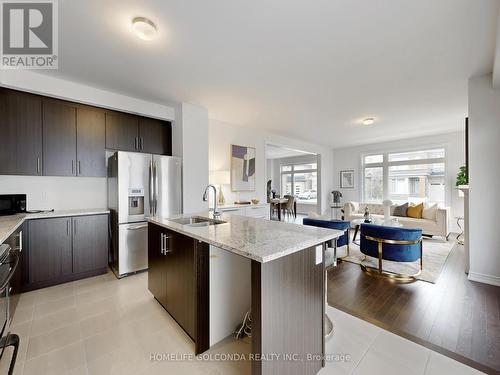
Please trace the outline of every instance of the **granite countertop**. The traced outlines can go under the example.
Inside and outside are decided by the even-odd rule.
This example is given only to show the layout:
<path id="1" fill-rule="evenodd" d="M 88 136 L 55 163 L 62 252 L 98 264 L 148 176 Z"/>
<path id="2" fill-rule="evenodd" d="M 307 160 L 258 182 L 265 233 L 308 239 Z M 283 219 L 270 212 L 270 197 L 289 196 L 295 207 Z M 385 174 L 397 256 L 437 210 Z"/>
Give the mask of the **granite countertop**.
<path id="1" fill-rule="evenodd" d="M 267 206 L 270 204 L 266 202 L 260 202 L 256 204 L 250 203 L 252 204 L 241 204 L 229 203 L 221 205 L 218 205 L 218 208 L 223 209 L 239 208 L 252 207 L 260 207 Z"/>
<path id="2" fill-rule="evenodd" d="M 182 215 L 168 219 L 155 217 L 147 219 L 152 223 L 156 224 L 239 255 L 255 260 L 262 263 L 268 262 L 279 258 L 342 236 L 343 231 L 294 224 L 242 216 L 224 214 L 218 219 L 227 222 L 222 224 L 199 227 L 179 224 L 171 220 L 180 218 L 194 216 L 209 218 L 208 212 L 198 214 Z"/>
<path id="3" fill-rule="evenodd" d="M 62 210 L 57 210 L 52 212 L 36 213 L 23 213 L 5 216 L 0 216 L 0 244 L 4 242 L 13 232 L 27 220 L 34 219 L 52 218 L 59 217 L 90 215 L 105 214 L 109 213 L 109 209 L 101 209 L 97 208 L 95 209 L 84 209 Z"/>

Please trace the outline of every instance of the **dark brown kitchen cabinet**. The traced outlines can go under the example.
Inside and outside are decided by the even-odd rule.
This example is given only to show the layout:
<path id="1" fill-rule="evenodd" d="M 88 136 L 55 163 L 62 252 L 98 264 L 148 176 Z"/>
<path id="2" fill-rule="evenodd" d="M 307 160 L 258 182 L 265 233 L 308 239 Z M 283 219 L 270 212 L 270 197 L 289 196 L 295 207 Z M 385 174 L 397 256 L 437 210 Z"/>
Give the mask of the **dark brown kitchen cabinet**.
<path id="1" fill-rule="evenodd" d="M 171 123 L 159 120 L 147 118 L 139 118 L 139 147 L 141 152 L 165 155 L 172 155 L 171 144 Z"/>
<path id="2" fill-rule="evenodd" d="M 153 224 L 148 224 L 148 286 L 150 291 L 160 303 L 187 333 L 193 338 L 195 337 L 195 301 L 194 288 L 195 276 L 194 272 L 195 268 L 194 259 L 196 241 L 191 238 Z"/>
<path id="3" fill-rule="evenodd" d="M 30 219 L 27 223 L 27 237 L 23 247 L 23 276 L 22 291 L 27 291 L 106 273 L 108 268 L 108 214 L 100 214 L 58 218 Z"/>
<path id="4" fill-rule="evenodd" d="M 196 242 L 193 238 L 185 236 L 173 231 L 168 231 L 165 242 L 166 260 L 167 289 L 166 300 L 166 308 L 169 313 L 188 334 L 191 338 L 195 338 L 195 268 L 194 259 Z"/>
<path id="5" fill-rule="evenodd" d="M 72 245 L 71 218 L 52 218 L 46 219 L 29 220 L 29 283 L 45 283 L 60 279 L 72 273 Z"/>
<path id="6" fill-rule="evenodd" d="M 164 237 L 166 234 L 166 229 L 156 225 L 148 224 L 148 287 L 150 291 L 155 297 L 161 305 L 166 306 L 166 296 L 167 292 L 166 275 L 166 256 L 164 253 Z"/>
<path id="7" fill-rule="evenodd" d="M 139 151 L 139 121 L 137 116 L 129 115 L 116 112 L 106 112 L 106 148 L 108 149 L 126 151 Z"/>
<path id="8" fill-rule="evenodd" d="M 77 176 L 90 177 L 106 177 L 105 158 L 105 113 L 101 110 L 82 108 L 77 108 L 76 115 L 77 134 L 76 139 L 77 144 L 76 148 L 77 152 L 76 158 L 77 162 L 76 169 Z"/>
<path id="9" fill-rule="evenodd" d="M 47 176 L 77 176 L 76 146 L 76 108 L 73 106 L 61 101 L 49 100 L 43 100 L 43 174 Z"/>
<path id="10" fill-rule="evenodd" d="M 73 240 L 73 274 L 82 273 L 102 269 L 106 269 L 108 262 L 108 215 L 95 215 L 91 216 L 81 216 L 72 218 Z"/>
<path id="11" fill-rule="evenodd" d="M 2 142 L 0 149 L 0 175 L 41 175 L 42 161 L 42 101 L 39 96 L 2 88 L 0 88 L 0 131 Z"/>
<path id="12" fill-rule="evenodd" d="M 208 331 L 209 297 L 209 274 L 208 269 L 209 245 L 189 237 L 154 224 L 148 223 L 148 288 L 158 301 L 195 342 L 195 353 L 200 353 L 207 349 L 209 345 Z"/>

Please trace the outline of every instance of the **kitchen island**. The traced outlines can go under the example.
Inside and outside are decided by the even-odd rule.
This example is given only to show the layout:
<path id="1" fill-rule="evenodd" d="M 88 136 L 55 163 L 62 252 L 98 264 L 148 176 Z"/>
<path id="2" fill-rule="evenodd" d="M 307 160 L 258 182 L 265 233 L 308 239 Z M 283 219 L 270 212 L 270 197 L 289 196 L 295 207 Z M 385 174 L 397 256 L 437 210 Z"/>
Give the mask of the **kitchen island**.
<path id="1" fill-rule="evenodd" d="M 210 306 L 209 248 L 213 246 L 246 259 L 251 263 L 250 277 L 247 282 L 251 284 L 252 338 L 252 374 L 315 374 L 323 367 L 324 343 L 323 319 L 325 306 L 324 253 L 327 242 L 340 237 L 343 233 L 338 231 L 234 215 L 223 215 L 215 221 L 206 213 L 167 219 L 149 218 L 149 266 L 148 285 L 154 296 L 194 341 L 196 355 L 210 348 Z"/>

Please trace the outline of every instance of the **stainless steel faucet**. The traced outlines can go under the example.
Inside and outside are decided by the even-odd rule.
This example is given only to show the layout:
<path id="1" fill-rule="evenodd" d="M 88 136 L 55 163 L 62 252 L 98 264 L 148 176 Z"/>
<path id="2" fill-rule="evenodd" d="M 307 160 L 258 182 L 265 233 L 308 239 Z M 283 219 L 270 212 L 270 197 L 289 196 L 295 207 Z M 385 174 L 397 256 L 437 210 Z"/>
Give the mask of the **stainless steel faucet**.
<path id="1" fill-rule="evenodd" d="M 203 201 L 208 201 L 208 192 L 211 187 L 213 190 L 213 200 L 214 204 L 213 213 L 214 218 L 216 218 L 220 216 L 221 215 L 221 211 L 218 209 L 217 204 L 217 190 L 215 186 L 211 184 L 209 184 L 206 188 L 204 193 L 203 196 Z"/>

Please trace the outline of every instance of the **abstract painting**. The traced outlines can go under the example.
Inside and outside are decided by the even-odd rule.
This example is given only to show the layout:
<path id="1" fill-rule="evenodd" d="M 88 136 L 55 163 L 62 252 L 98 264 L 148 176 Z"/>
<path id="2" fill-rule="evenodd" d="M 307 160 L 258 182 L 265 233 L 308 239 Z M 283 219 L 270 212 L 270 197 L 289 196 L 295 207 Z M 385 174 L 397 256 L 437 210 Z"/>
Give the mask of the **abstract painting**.
<path id="1" fill-rule="evenodd" d="M 255 191 L 255 158 L 256 152 L 255 148 L 251 147 L 235 145 L 231 145 L 231 187 L 232 191 Z"/>

